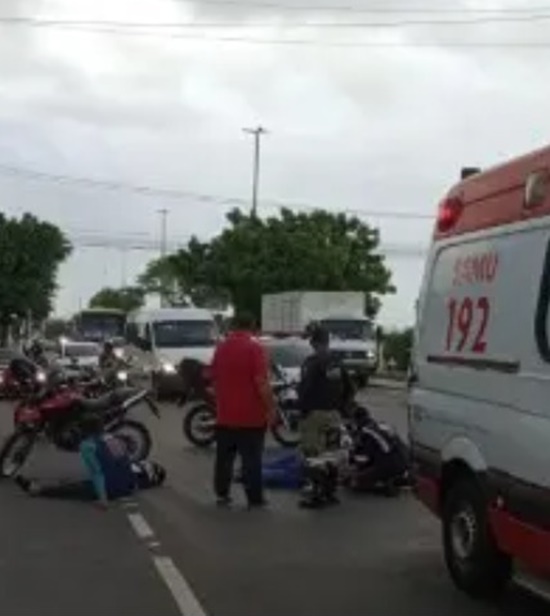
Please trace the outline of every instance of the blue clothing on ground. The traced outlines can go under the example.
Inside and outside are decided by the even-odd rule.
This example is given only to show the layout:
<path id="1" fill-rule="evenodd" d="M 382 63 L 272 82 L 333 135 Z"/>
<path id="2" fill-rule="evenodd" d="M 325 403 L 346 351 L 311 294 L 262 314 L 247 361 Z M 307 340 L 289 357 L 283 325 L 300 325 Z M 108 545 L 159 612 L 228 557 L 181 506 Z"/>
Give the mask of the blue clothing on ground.
<path id="1" fill-rule="evenodd" d="M 274 488 L 276 487 L 290 489 L 298 489 L 303 485 L 304 475 L 303 461 L 301 455 L 297 452 L 291 452 L 280 455 L 273 459 L 268 461 L 264 461 L 262 469 L 263 481 L 266 486 Z"/>
<path id="2" fill-rule="evenodd" d="M 80 445 L 80 454 L 94 487 L 98 500 L 110 500 L 128 496 L 136 490 L 135 477 L 131 467 L 131 463 L 124 449 L 116 438 L 110 435 L 103 435 L 85 438 Z"/>

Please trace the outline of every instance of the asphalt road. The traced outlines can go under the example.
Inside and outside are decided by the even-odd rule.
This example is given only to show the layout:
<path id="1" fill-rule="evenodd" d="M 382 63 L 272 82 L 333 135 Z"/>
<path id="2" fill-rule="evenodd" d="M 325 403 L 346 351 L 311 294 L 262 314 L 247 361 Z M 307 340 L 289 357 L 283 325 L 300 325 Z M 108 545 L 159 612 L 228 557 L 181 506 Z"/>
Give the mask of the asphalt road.
<path id="1" fill-rule="evenodd" d="M 271 507 L 266 511 L 249 512 L 239 505 L 229 511 L 215 509 L 212 503 L 211 482 L 212 452 L 197 451 L 184 442 L 181 430 L 181 415 L 177 408 L 165 405 L 161 422 L 149 421 L 155 436 L 155 458 L 167 465 L 169 477 L 166 487 L 140 495 L 137 504 L 122 504 L 105 513 L 88 504 L 32 499 L 7 482 L 0 486 L 0 613 L 12 616 L 176 616 L 183 613 L 187 616 L 321 616 L 375 614 L 379 616 L 494 616 L 519 616 L 524 612 L 534 616 L 550 613 L 549 607 L 519 591 L 510 591 L 500 606 L 474 603 L 453 589 L 442 564 L 437 522 L 407 494 L 395 499 L 344 496 L 341 506 L 323 511 L 300 511 L 294 493 L 270 492 Z M 372 388 L 367 395 L 368 405 L 377 416 L 406 430 L 404 391 Z M 26 472 L 38 477 L 61 478 L 78 475 L 81 471 L 75 458 L 44 449 L 36 454 Z M 9 430 L 9 405 L 0 406 L 0 431 Z M 241 497 L 238 485 L 234 495 Z"/>

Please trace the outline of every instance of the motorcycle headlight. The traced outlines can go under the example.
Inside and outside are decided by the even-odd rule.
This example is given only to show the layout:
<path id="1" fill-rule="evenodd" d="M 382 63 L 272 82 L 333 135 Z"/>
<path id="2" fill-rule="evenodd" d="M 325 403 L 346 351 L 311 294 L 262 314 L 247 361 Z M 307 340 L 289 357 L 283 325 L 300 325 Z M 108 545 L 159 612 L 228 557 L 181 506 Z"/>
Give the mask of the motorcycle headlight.
<path id="1" fill-rule="evenodd" d="M 176 373 L 176 369 L 174 365 L 168 362 L 164 362 L 161 367 L 162 372 L 166 374 L 174 374 Z"/>
<path id="2" fill-rule="evenodd" d="M 45 372 L 41 371 L 38 371 L 36 375 L 36 381 L 39 383 L 45 383 L 47 379 Z"/>
<path id="3" fill-rule="evenodd" d="M 119 359 L 123 359 L 124 355 L 124 350 L 121 348 L 115 348 L 113 352 L 116 358 L 117 357 Z"/>
<path id="4" fill-rule="evenodd" d="M 128 379 L 128 375 L 126 371 L 119 371 L 117 374 L 117 380 L 121 381 L 122 382 L 126 382 Z"/>

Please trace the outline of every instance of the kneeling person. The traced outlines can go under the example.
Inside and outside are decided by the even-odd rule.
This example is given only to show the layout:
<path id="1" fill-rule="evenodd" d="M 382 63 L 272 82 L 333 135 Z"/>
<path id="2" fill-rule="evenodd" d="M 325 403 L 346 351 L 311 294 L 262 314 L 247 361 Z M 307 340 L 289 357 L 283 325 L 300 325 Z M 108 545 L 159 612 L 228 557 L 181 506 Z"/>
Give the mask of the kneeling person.
<path id="1" fill-rule="evenodd" d="M 162 485 L 166 475 L 165 469 L 156 463 L 145 461 L 132 464 L 127 454 L 125 444 L 115 436 L 103 432 L 101 421 L 93 414 L 82 419 L 82 426 L 85 436 L 79 447 L 80 455 L 88 475 L 88 479 L 72 483 L 43 484 L 20 475 L 14 480 L 21 488 L 33 495 L 48 497 L 95 501 L 102 507 L 107 507 L 109 501 L 129 496 L 137 490 Z"/>

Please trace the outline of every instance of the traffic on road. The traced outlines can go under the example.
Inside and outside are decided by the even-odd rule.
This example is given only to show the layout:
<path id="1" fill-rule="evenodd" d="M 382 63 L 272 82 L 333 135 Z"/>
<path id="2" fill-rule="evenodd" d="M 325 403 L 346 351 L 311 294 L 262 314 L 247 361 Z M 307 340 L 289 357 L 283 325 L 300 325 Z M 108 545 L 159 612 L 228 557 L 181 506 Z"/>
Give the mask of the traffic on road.
<path id="1" fill-rule="evenodd" d="M 366 605 L 380 613 L 488 615 L 492 614 L 547 613 L 544 602 L 516 586 L 508 592 L 505 604 L 479 604 L 453 591 L 442 561 L 439 525 L 425 511 L 406 487 L 395 491 L 357 490 L 346 480 L 338 491 L 339 507 L 321 510 L 299 508 L 299 484 L 266 480 L 269 507 L 259 512 L 247 512 L 245 499 L 235 490 L 236 501 L 230 510 L 215 508 L 212 482 L 215 451 L 212 446 L 215 412 L 209 407 L 209 442 L 194 442 L 186 430 L 186 418 L 193 413 L 197 392 L 179 400 L 154 402 L 149 389 L 130 387 L 130 381 L 92 379 L 87 364 L 82 364 L 80 377 L 60 373 L 58 366 L 48 376 L 48 394 L 38 381 L 17 401 L 1 402 L 0 431 L 6 440 L 2 451 L 3 496 L 5 521 L 0 529 L 6 546 L 0 597 L 0 604 L 9 614 L 66 614 L 119 613 L 171 615 L 279 614 L 284 611 L 300 614 L 362 613 Z M 91 506 L 74 485 L 81 486 L 87 470 L 76 454 L 82 428 L 75 416 L 91 411 L 104 417 L 103 430 L 125 442 L 135 464 L 150 458 L 166 475 L 157 489 L 131 493 L 100 509 Z M 354 399 L 360 407 L 368 409 L 377 425 L 392 426 L 404 442 L 408 434 L 407 393 L 404 383 L 374 382 L 370 388 L 358 391 Z M 274 429 L 266 447 L 266 459 L 279 459 L 282 452 L 296 452 L 300 436 L 296 425 L 292 443 L 279 439 Z M 13 591 L 19 571 L 33 580 L 33 595 Z M 9 462 L 5 454 L 14 435 L 26 436 L 22 448 L 14 445 Z M 32 497 L 23 491 L 18 475 L 38 487 Z M 52 418 L 69 412 L 73 423 L 56 424 Z M 82 604 L 83 593 L 87 592 L 93 578 L 94 597 Z M 284 372 L 275 373 L 273 383 L 275 392 Z M 280 349 L 282 341 L 265 346 Z M 145 450 L 136 446 L 145 439 Z M 126 369 L 134 362 L 125 359 Z M 297 341 L 289 340 L 293 351 Z"/>

